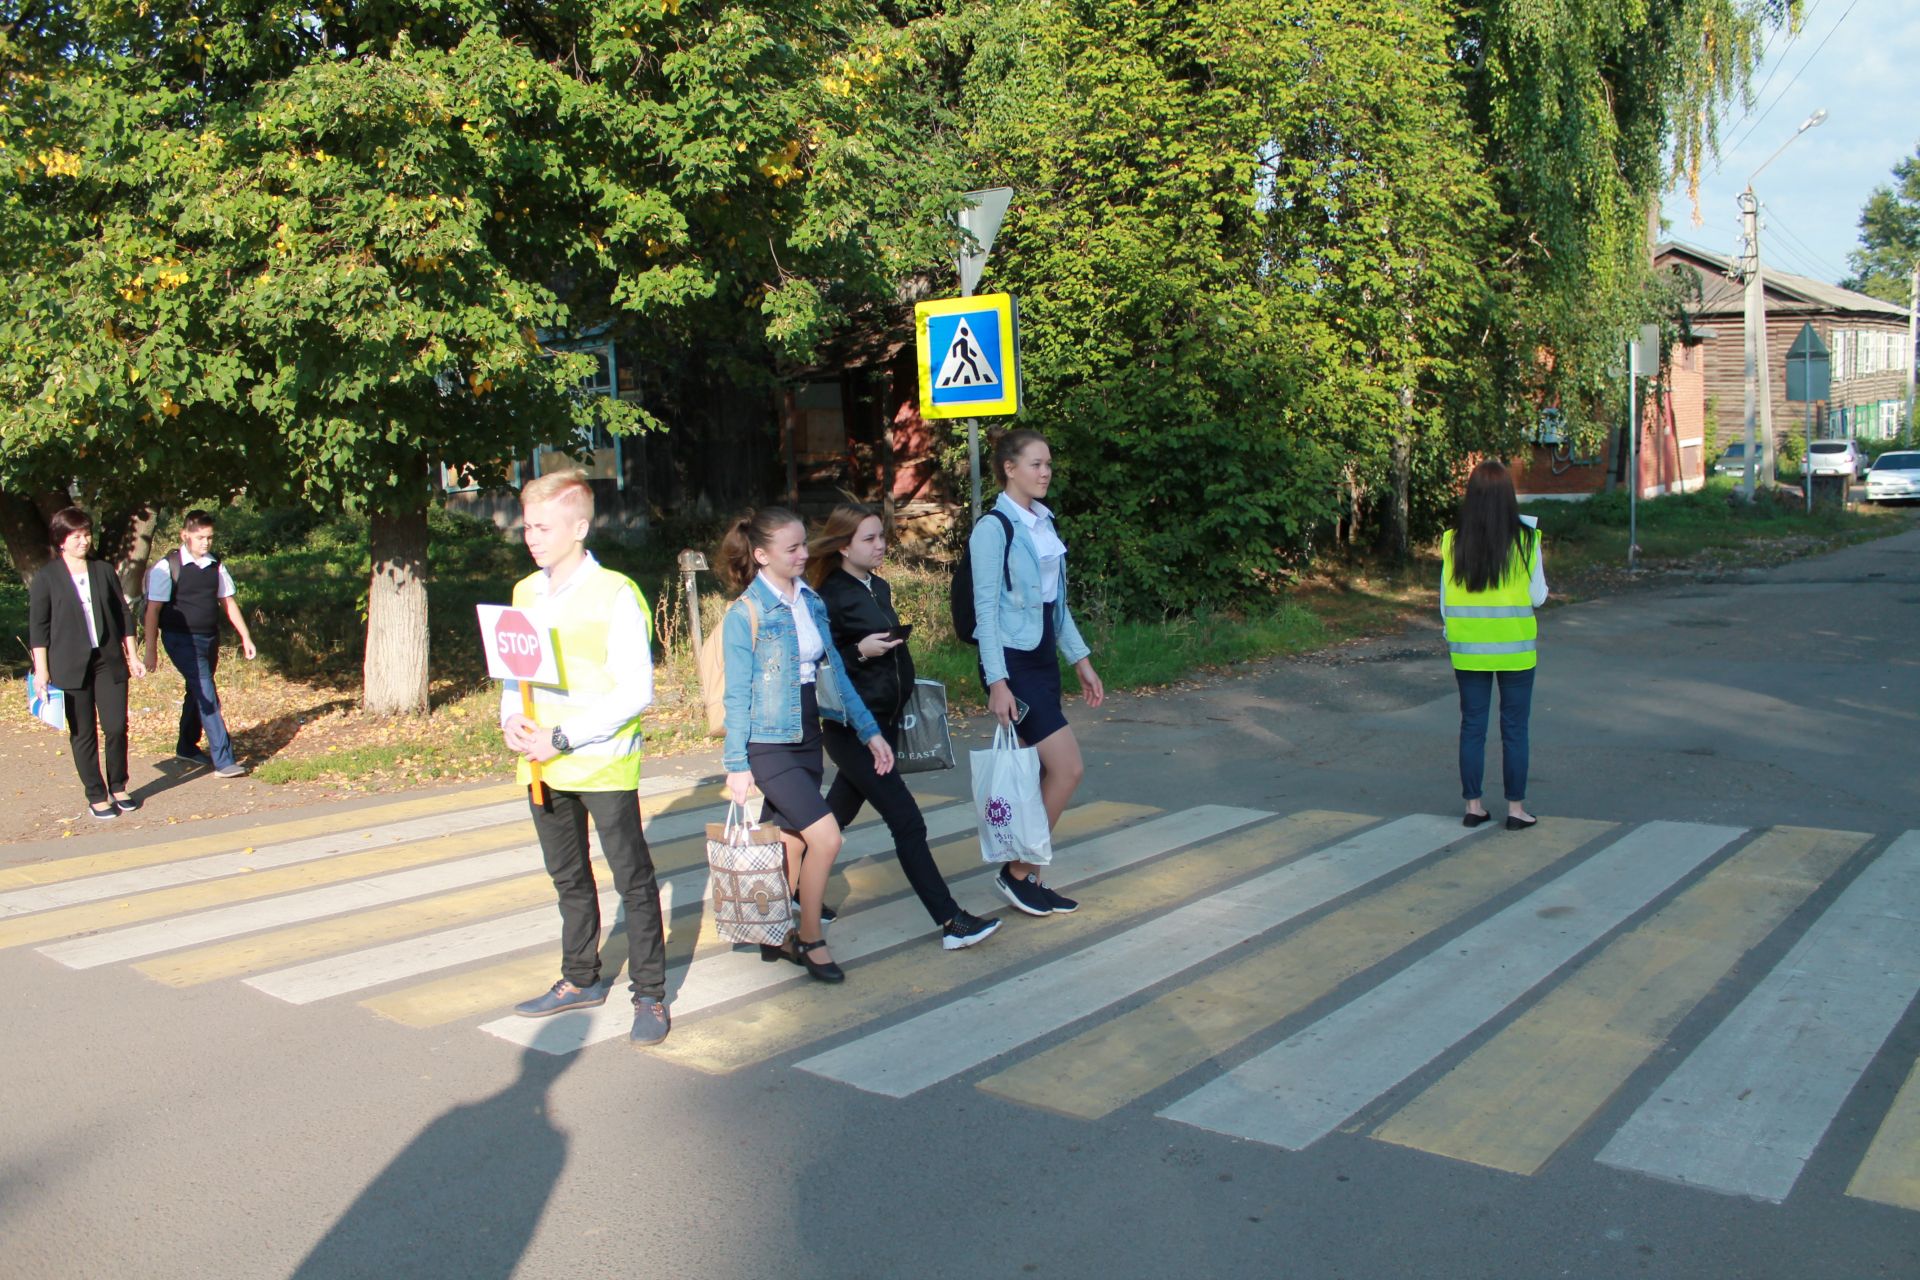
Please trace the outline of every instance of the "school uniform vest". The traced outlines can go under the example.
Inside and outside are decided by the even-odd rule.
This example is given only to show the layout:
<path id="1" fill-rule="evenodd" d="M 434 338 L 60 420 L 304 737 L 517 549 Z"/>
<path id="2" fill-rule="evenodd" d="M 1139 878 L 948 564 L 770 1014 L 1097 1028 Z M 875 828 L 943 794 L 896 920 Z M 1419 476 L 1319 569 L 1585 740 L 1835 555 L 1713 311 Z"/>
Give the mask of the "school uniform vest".
<path id="1" fill-rule="evenodd" d="M 552 628 L 561 687 L 533 686 L 534 720 L 544 727 L 558 726 L 579 708 L 600 699 L 615 686 L 614 669 L 621 662 L 650 661 L 650 654 L 613 654 L 608 652 L 608 617 L 614 600 L 622 593 L 630 593 L 640 605 L 643 616 L 650 616 L 638 586 L 622 574 L 596 566 L 581 571 L 585 576 L 553 601 L 542 603 L 533 588 L 542 575 L 536 572 L 517 584 L 512 595 L 514 607 L 531 610 L 538 624 Z M 641 717 L 637 715 L 611 737 L 556 756 L 541 766 L 544 783 L 562 791 L 630 791 L 638 786 L 641 769 Z M 532 780 L 528 761 L 521 759 L 517 777 L 524 786 Z"/>
<path id="2" fill-rule="evenodd" d="M 162 631 L 209 635 L 219 635 L 219 609 L 220 561 L 216 558 L 203 568 L 182 556 L 169 552 L 170 566 L 173 570 L 171 598 L 162 604 L 158 622 Z"/>
<path id="3" fill-rule="evenodd" d="M 1472 592 L 1459 585 L 1454 576 L 1454 532 L 1449 530 L 1443 537 L 1443 619 L 1453 668 L 1470 671 L 1511 671 L 1535 669 L 1537 662 L 1537 623 L 1531 601 L 1531 565 L 1539 552 L 1540 534 L 1529 529 L 1525 552 L 1516 551 L 1500 581 L 1486 591 Z"/>

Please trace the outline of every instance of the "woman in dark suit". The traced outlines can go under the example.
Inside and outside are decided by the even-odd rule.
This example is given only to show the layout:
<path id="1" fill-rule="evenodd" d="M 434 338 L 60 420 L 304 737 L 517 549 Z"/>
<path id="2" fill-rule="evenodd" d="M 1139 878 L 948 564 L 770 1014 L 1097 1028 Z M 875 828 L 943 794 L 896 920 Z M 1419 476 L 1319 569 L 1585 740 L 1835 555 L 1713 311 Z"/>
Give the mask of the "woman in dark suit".
<path id="1" fill-rule="evenodd" d="M 48 527 L 55 558 L 37 572 L 30 586 L 30 649 L 34 676 L 40 685 L 64 690 L 72 754 L 94 819 L 112 819 L 139 806 L 127 791 L 128 676 L 144 677 L 147 670 L 138 656 L 118 578 L 107 562 L 88 558 L 92 537 L 92 519 L 79 507 L 68 507 L 55 514 Z M 101 773 L 101 737 L 105 743 L 106 778 Z"/>

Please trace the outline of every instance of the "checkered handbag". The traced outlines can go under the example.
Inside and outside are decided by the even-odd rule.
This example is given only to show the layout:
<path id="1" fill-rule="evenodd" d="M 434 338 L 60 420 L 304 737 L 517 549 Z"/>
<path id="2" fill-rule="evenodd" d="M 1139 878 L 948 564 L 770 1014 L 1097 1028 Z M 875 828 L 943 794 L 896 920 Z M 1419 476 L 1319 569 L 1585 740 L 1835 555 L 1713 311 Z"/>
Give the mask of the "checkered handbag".
<path id="1" fill-rule="evenodd" d="M 786 874 L 786 852 L 777 829 L 767 828 L 768 836 L 762 836 L 762 828 L 750 823 L 737 804 L 730 803 L 725 822 L 707 824 L 707 853 L 715 928 L 722 937 L 732 942 L 778 945 L 792 928 L 791 897 Z"/>

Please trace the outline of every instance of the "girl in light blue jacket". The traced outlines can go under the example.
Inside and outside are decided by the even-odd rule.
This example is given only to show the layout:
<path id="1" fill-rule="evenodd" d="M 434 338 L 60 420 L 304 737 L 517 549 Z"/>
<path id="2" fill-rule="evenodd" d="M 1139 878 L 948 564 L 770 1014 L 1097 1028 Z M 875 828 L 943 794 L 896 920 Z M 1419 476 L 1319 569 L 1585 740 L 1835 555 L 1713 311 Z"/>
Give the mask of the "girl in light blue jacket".
<path id="1" fill-rule="evenodd" d="M 821 715 L 848 724 L 871 751 L 876 775 L 888 774 L 894 762 L 892 749 L 850 682 L 833 645 L 826 605 L 803 579 L 808 560 L 806 529 L 798 517 L 780 508 L 765 508 L 736 520 L 725 536 L 717 556 L 720 576 L 740 593 L 721 621 L 725 667 L 725 737 L 723 759 L 730 796 L 744 806 L 750 786 L 758 786 L 766 800 L 761 822 L 780 828 L 788 858 L 788 880 L 797 895 L 800 922 L 779 947 L 762 945 L 763 960 L 790 960 L 821 981 L 841 982 L 845 975 L 826 950 L 824 893 L 843 838 L 821 791 L 824 769 Z"/>
<path id="2" fill-rule="evenodd" d="M 1084 758 L 1062 711 L 1061 655 L 1073 665 L 1089 708 L 1101 706 L 1105 693 L 1067 604 L 1066 547 L 1058 535 L 1051 511 L 1042 503 L 1052 479 L 1051 447 L 1039 432 L 1021 428 L 1002 435 L 993 452 L 994 470 L 1005 488 L 992 509 L 976 523 L 968 542 L 981 673 L 991 713 L 1040 754 L 1042 796 L 1050 829 L 1056 826 L 1084 775 Z M 1015 908 L 1035 916 L 1071 913 L 1079 904 L 1042 884 L 1035 864 L 1016 861 L 1004 864 L 993 883 Z"/>

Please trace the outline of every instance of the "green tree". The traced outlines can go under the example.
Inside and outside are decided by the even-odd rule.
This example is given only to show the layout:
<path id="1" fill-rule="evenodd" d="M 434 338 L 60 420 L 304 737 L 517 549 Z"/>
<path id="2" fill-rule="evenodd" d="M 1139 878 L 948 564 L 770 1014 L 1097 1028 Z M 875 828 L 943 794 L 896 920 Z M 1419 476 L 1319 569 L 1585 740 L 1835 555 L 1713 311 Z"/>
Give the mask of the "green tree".
<path id="1" fill-rule="evenodd" d="M 1853 274 L 1843 285 L 1901 305 L 1911 302 L 1911 272 L 1920 259 L 1920 145 L 1914 155 L 1897 160 L 1893 168 L 1894 184 L 1877 187 L 1866 202 L 1859 219 L 1860 247 L 1848 255 Z"/>

